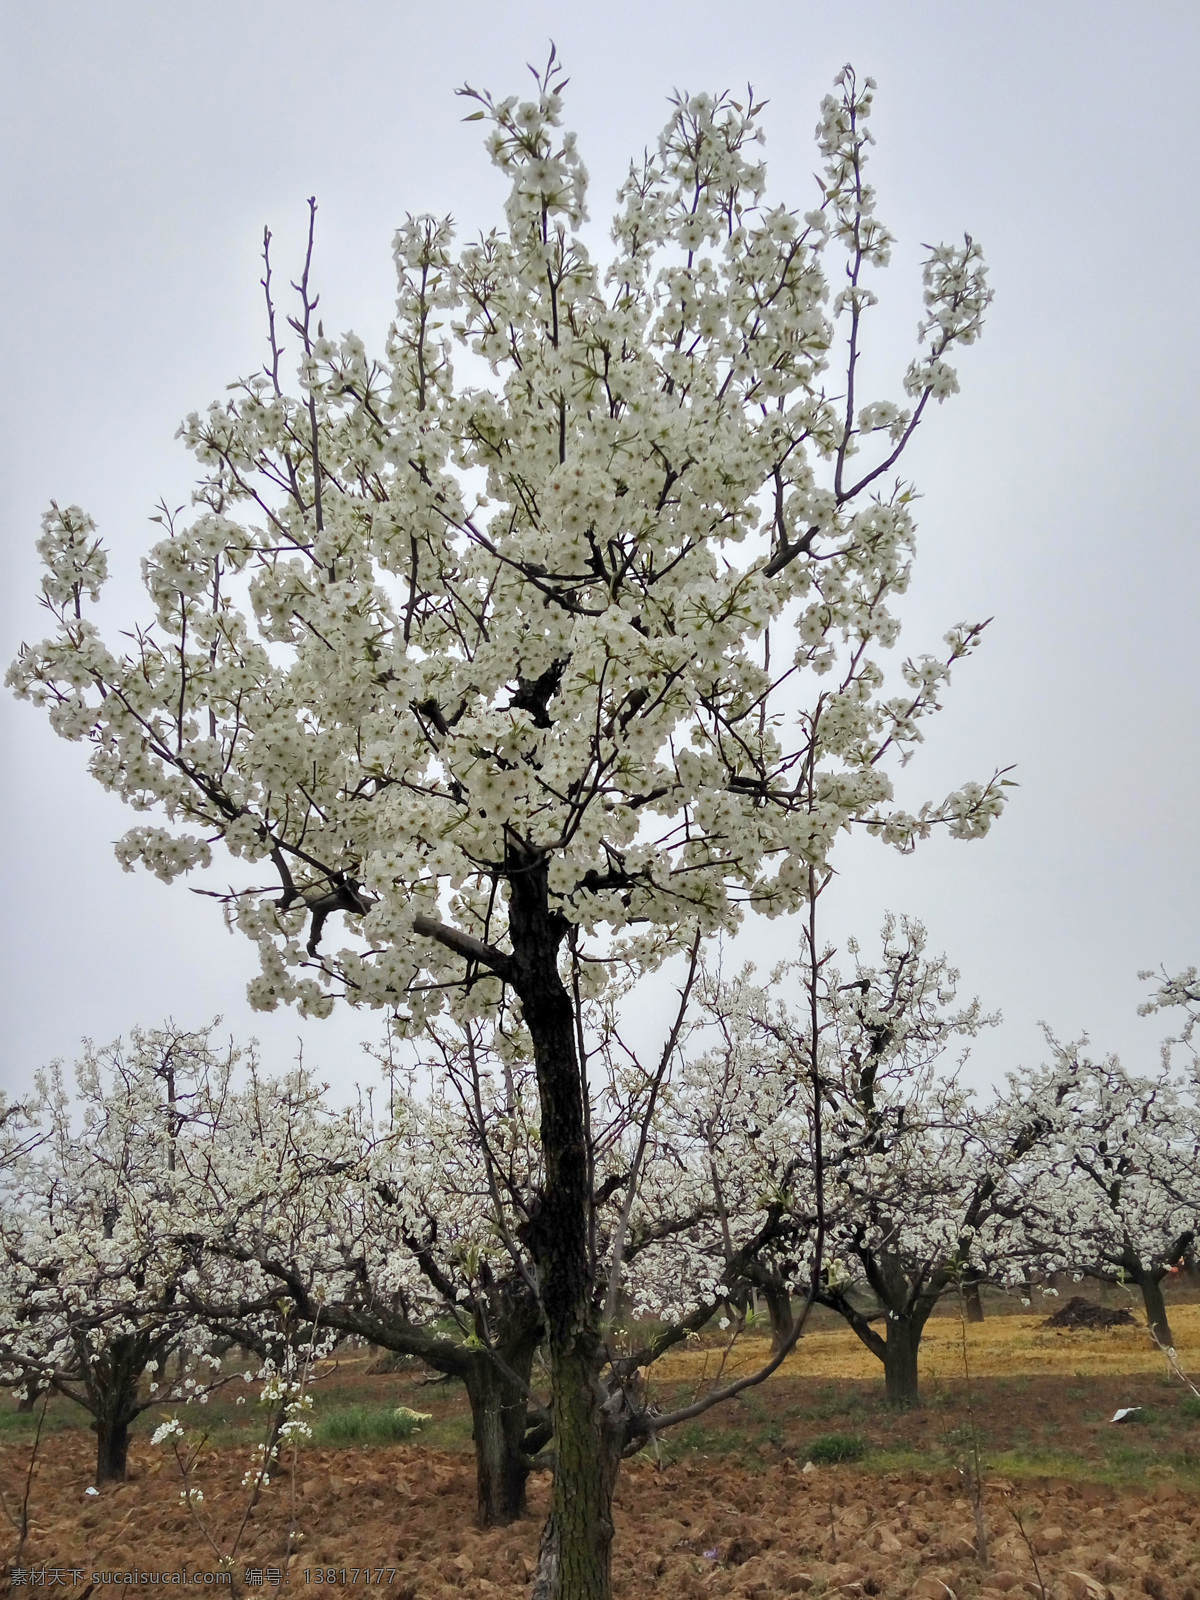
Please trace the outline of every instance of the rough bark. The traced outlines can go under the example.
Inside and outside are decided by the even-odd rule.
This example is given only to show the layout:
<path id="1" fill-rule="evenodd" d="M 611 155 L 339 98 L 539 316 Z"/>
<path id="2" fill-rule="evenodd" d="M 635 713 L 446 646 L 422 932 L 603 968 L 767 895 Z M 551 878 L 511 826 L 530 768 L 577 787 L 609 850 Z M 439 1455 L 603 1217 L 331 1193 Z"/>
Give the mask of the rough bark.
<path id="1" fill-rule="evenodd" d="M 985 1315 L 981 1295 L 981 1286 L 979 1278 L 967 1278 L 963 1284 L 963 1291 L 966 1319 L 968 1323 L 982 1323 L 985 1319 Z"/>
<path id="2" fill-rule="evenodd" d="M 551 1349 L 555 1428 L 556 1468 L 551 1512 L 542 1534 L 531 1600 L 609 1600 L 611 1589 L 612 1502 L 621 1460 L 621 1435 L 606 1412 L 605 1398 L 596 1377 L 596 1356 L 583 1339 L 574 1348 L 561 1353 Z"/>
<path id="3" fill-rule="evenodd" d="M 106 1410 L 98 1414 L 93 1424 L 97 1437 L 97 1448 L 95 1482 L 97 1486 L 110 1481 L 124 1481 L 126 1477 L 130 1418 L 122 1410 Z"/>

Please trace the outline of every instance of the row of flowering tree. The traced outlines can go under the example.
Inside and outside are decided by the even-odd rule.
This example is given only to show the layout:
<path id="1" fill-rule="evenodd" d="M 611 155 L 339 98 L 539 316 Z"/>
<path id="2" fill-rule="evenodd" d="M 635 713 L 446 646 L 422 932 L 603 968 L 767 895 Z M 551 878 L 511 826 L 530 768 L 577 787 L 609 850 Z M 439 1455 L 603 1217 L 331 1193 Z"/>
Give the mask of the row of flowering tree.
<path id="1" fill-rule="evenodd" d="M 233 1345 L 238 1377 L 248 1350 L 268 1376 L 292 1349 L 353 1334 L 464 1381 L 473 1414 L 481 1521 L 506 1523 L 524 1511 L 526 1477 L 555 1430 L 549 1408 L 532 1390 L 532 1366 L 546 1330 L 526 1234 L 539 1206 L 544 1162 L 537 1133 L 528 1036 L 515 1024 L 484 1038 L 476 1028 L 433 1031 L 445 1076 L 422 1098 L 391 1081 L 385 1116 L 368 1093 L 350 1111 L 334 1112 L 304 1070 L 267 1078 L 249 1052 L 235 1084 L 238 1050 L 214 1048 L 212 1027 L 193 1034 L 171 1027 L 134 1033 L 129 1047 L 88 1048 L 76 1070 L 74 1098 L 59 1067 L 42 1075 L 3 1175 L 5 1205 L 0 1230 L 0 1379 L 23 1394 L 56 1393 L 87 1408 L 97 1435 L 96 1481 L 124 1477 L 131 1424 L 144 1411 L 182 1400 L 201 1404 L 226 1377 L 220 1356 Z M 644 1368 L 708 1320 L 759 1248 L 796 1227 L 784 1204 L 728 1206 L 739 1174 L 691 1161 L 686 1129 L 672 1129 L 661 1095 L 682 1042 L 690 976 L 674 1023 L 649 1068 L 620 1040 L 610 1012 L 583 1040 L 605 1082 L 589 1147 L 594 1184 L 592 1249 L 609 1361 L 625 1412 L 623 1454 L 673 1422 L 646 1404 Z M 809 1171 L 811 1156 L 795 1151 L 792 1165 Z M 725 1208 L 717 1227 L 714 1184 Z"/>
<path id="2" fill-rule="evenodd" d="M 341 1002 L 387 1009 L 414 1040 L 436 1025 L 491 1049 L 518 1016 L 536 1089 L 538 1175 L 511 1268 L 535 1303 L 549 1370 L 557 1471 L 535 1589 L 568 1600 L 608 1600 L 615 1472 L 638 1432 L 626 1358 L 615 1361 L 605 1329 L 613 1267 L 601 1250 L 601 1207 L 614 1212 L 617 1265 L 634 1238 L 616 1170 L 601 1177 L 582 1036 L 585 1006 L 606 994 L 610 964 L 643 976 L 755 913 L 811 911 L 839 833 L 862 827 L 905 849 L 940 825 L 960 839 L 984 834 L 1003 804 L 999 777 L 910 811 L 895 802 L 890 772 L 913 751 L 956 663 L 979 643 L 980 624 L 953 628 L 942 656 L 909 658 L 890 681 L 884 667 L 913 563 L 913 491 L 893 470 L 931 405 L 957 390 L 953 353 L 977 338 L 991 293 L 973 240 L 929 251 L 918 350 L 893 400 L 863 395 L 864 330 L 892 244 L 865 173 L 874 83 L 846 70 L 820 108 L 820 188 L 810 211 L 767 201 L 759 104 L 701 95 L 677 97 L 662 136 L 621 185 L 609 259 L 597 264 L 584 242 L 586 176 L 573 136 L 561 132 L 562 78 L 552 57 L 528 102 L 465 91 L 508 189 L 503 226 L 459 248 L 447 219 L 412 218 L 396 232 L 397 314 L 380 358 L 318 319 L 311 243 L 285 327 L 264 246 L 268 363 L 182 430 L 202 469 L 192 516 L 162 510 L 163 535 L 142 564 L 153 616 L 111 647 L 87 610 L 107 576 L 107 556 L 82 510 L 52 509 L 41 542 L 54 636 L 22 652 L 9 678 L 68 738 L 90 742 L 96 779 L 145 815 L 117 850 L 167 881 L 209 864 L 219 845 L 244 873 L 224 909 L 260 954 L 251 1000 L 324 1015 Z M 296 383 L 286 386 L 286 338 L 298 348 Z"/>
<path id="3" fill-rule="evenodd" d="M 947 1292 L 965 1299 L 981 1279 L 1012 1287 L 1060 1273 L 1125 1286 L 1140 1294 L 1150 1335 L 1169 1350 L 1174 1345 L 1161 1286 L 1169 1270 L 1193 1261 L 1200 1226 L 1200 1075 L 1172 1066 L 1170 1045 L 1190 1045 L 1188 1027 L 1171 1041 L 1156 1072 L 1132 1074 L 1115 1057 L 1092 1059 L 1084 1041 L 1064 1046 L 1047 1030 L 1051 1059 L 1011 1073 L 1006 1086 L 982 1104 L 959 1081 L 964 1057 L 952 1048 L 997 1019 L 982 1014 L 978 1001 L 956 1004 L 958 975 L 943 957 L 926 958 L 924 931 L 918 923 L 888 917 L 882 932 L 880 957 L 866 961 L 851 940 L 852 972 L 833 966 L 835 952 L 826 950 L 802 968 L 816 979 L 806 1005 L 796 1007 L 782 967 L 761 987 L 749 972 L 715 987 L 708 998 L 722 1041 L 708 1065 L 730 1082 L 770 1084 L 784 1113 L 771 1124 L 768 1138 L 751 1120 L 748 1145 L 742 1137 L 748 1171 L 769 1184 L 776 1159 L 764 1157 L 773 1145 L 806 1142 L 800 1127 L 815 1123 L 813 1081 L 820 1104 L 826 1249 L 815 1288 L 802 1260 L 770 1244 L 747 1266 L 746 1280 L 769 1290 L 786 1309 L 794 1293 L 836 1310 L 883 1365 L 887 1400 L 896 1405 L 918 1404 L 918 1358 L 924 1324 Z M 1164 987 L 1143 1010 L 1158 1010 L 1188 981 L 1196 1007 L 1194 975 Z"/>
<path id="4" fill-rule="evenodd" d="M 794 1347 L 804 1320 L 790 1317 L 794 1295 L 836 1310 L 882 1363 L 890 1403 L 917 1403 L 920 1334 L 939 1299 L 974 1275 L 1013 1283 L 1035 1265 L 1137 1286 L 1154 1339 L 1173 1345 L 1160 1281 L 1193 1250 L 1200 1207 L 1200 1094 L 1166 1057 L 1157 1073 L 1140 1077 L 1056 1043 L 1049 1064 L 1020 1074 L 983 1107 L 961 1088 L 950 1045 L 991 1020 L 955 999 L 957 976 L 942 958 L 926 958 L 920 925 L 887 919 L 876 961 L 851 946 L 852 974 L 835 970 L 831 950 L 774 974 L 770 988 L 704 971 L 693 954 L 670 1022 L 649 1060 L 627 1038 L 617 997 L 582 1007 L 581 1056 L 589 1069 L 590 1246 L 598 1328 L 622 1418 L 622 1456 L 746 1385 L 716 1386 L 673 1413 L 653 1404 L 654 1360 L 711 1322 L 739 1285 L 770 1285 L 789 1311 L 771 1361 L 749 1376 L 759 1382 Z M 43 1074 L 32 1102 L 6 1118 L 0 1309 L 0 1378 L 23 1392 L 54 1391 L 88 1409 L 97 1435 L 97 1481 L 124 1475 L 130 1424 L 141 1412 L 180 1400 L 205 1403 L 232 1345 L 269 1375 L 292 1349 L 355 1335 L 464 1382 L 472 1411 L 481 1522 L 506 1523 L 524 1512 L 527 1473 L 559 1459 L 553 1408 L 534 1374 L 547 1334 L 528 1237 L 544 1184 L 531 1040 L 511 1014 L 495 1026 L 432 1024 L 419 1068 L 339 1114 L 301 1069 L 275 1080 L 232 1047 L 169 1025 L 82 1056 L 71 1101 L 60 1069 Z M 807 1030 L 816 1015 L 818 1072 Z"/>

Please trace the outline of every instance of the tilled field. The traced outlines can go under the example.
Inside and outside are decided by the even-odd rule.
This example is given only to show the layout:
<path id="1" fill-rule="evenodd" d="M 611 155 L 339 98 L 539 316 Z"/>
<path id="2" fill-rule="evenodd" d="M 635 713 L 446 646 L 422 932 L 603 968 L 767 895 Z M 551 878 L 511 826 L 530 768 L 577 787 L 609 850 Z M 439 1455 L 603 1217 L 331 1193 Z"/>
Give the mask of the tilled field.
<path id="1" fill-rule="evenodd" d="M 1053 1480 L 987 1483 L 983 1510 L 991 1548 L 987 1568 L 976 1557 L 973 1513 L 957 1472 L 879 1472 L 843 1466 L 809 1471 L 782 1456 L 761 1469 L 695 1457 L 658 1468 L 640 1461 L 627 1466 L 618 1491 L 614 1569 L 617 1600 L 648 1596 L 737 1596 L 766 1600 L 778 1595 L 913 1596 L 915 1600 L 1001 1596 L 1053 1600 L 1197 1600 L 1200 1595 L 1200 1495 L 1165 1483 L 1136 1490 Z M 526 1590 L 548 1492 L 548 1476 L 534 1479 L 529 1518 L 510 1529 L 482 1532 L 473 1525 L 474 1489 L 470 1458 L 404 1445 L 307 1452 L 301 1459 L 294 1491 L 288 1474 L 271 1483 L 250 1519 L 233 1567 L 234 1589 L 286 1587 L 290 1591 L 381 1586 L 399 1600 L 442 1600 L 462 1596 L 518 1597 Z M 40 1465 L 31 1496 L 32 1524 L 21 1563 L 50 1582 L 55 1569 L 76 1594 L 119 1573 L 214 1570 L 216 1557 L 180 1500 L 178 1482 L 158 1453 L 139 1445 L 130 1481 L 87 1497 L 90 1461 L 86 1435 L 61 1435 Z M 226 1551 L 246 1504 L 234 1462 L 215 1454 L 200 1472 L 204 1516 L 218 1544 Z M 1 1479 L 10 1506 L 22 1489 L 17 1451 L 7 1451 Z M 290 1526 L 298 1530 L 289 1562 L 287 1547 Z"/>
<path id="2" fill-rule="evenodd" d="M 961 1326 L 949 1317 L 932 1323 L 921 1356 L 925 1407 L 901 1414 L 883 1407 L 878 1370 L 847 1331 L 819 1323 L 773 1380 L 664 1438 L 658 1463 L 639 1457 L 623 1470 L 617 1497 L 614 1571 L 617 1600 L 646 1596 L 903 1596 L 918 1600 L 997 1600 L 1200 1600 L 1200 1406 L 1137 1327 L 1057 1335 L 1028 1313 L 993 1318 L 970 1332 L 972 1381 L 962 1371 Z M 190 1439 L 211 1434 L 191 1482 L 204 1493 L 191 1514 L 169 1449 L 149 1443 L 160 1416 L 147 1411 L 133 1436 L 128 1482 L 93 1491 L 94 1439 L 77 1408 L 56 1400 L 28 1483 L 32 1418 L 1 1417 L 0 1484 L 8 1517 L 0 1522 L 0 1583 L 7 1580 L 18 1544 L 11 1525 L 27 1495 L 29 1521 L 16 1588 L 58 1587 L 79 1597 L 129 1585 L 127 1574 L 213 1574 L 232 1549 L 232 1590 L 383 1587 L 404 1600 L 525 1594 L 549 1493 L 548 1473 L 531 1479 L 529 1516 L 511 1529 L 478 1530 L 469 1418 L 462 1385 L 427 1385 L 419 1368 L 382 1371 L 365 1355 L 333 1362 L 316 1387 L 315 1423 L 391 1417 L 399 1402 L 431 1415 L 422 1433 L 408 1443 L 316 1441 L 282 1464 L 250 1513 L 242 1479 L 263 1430 L 239 1378 L 204 1408 L 182 1408 Z M 730 1355 L 707 1341 L 656 1368 L 655 1394 L 668 1409 L 763 1353 L 751 1339 Z M 987 1464 L 983 1508 L 990 1560 L 981 1564 L 963 1467 L 974 1437 Z M 1178 1342 L 1190 1368 L 1200 1365 L 1200 1305 L 1174 1306 Z M 837 1441 L 866 1453 L 861 1465 L 805 1466 Z M 1124 1407 L 1137 1407 L 1124 1427 L 1110 1421 Z"/>

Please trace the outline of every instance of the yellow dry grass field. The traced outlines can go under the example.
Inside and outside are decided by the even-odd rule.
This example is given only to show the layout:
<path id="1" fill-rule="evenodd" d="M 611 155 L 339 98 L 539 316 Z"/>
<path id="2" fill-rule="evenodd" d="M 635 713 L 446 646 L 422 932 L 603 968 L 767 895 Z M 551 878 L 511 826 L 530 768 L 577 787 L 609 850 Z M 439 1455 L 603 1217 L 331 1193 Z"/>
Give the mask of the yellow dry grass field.
<path id="1" fill-rule="evenodd" d="M 999 1315 L 966 1327 L 967 1355 L 973 1377 L 1064 1375 L 1093 1376 L 1165 1372 L 1165 1355 L 1154 1346 L 1144 1325 L 1062 1332 L 1043 1326 L 1052 1305 L 1037 1315 Z M 847 1327 L 806 1333 L 778 1371 L 787 1376 L 832 1379 L 878 1379 L 882 1365 Z M 759 1369 L 770 1356 L 767 1337 L 741 1336 L 728 1351 L 705 1342 L 672 1352 L 654 1366 L 654 1378 L 666 1381 L 703 1381 L 718 1374 L 729 1378 Z M 956 1316 L 936 1316 L 927 1323 L 920 1349 L 922 1379 L 963 1378 L 963 1324 Z M 1200 1305 L 1173 1305 L 1169 1311 L 1180 1366 L 1200 1384 Z"/>

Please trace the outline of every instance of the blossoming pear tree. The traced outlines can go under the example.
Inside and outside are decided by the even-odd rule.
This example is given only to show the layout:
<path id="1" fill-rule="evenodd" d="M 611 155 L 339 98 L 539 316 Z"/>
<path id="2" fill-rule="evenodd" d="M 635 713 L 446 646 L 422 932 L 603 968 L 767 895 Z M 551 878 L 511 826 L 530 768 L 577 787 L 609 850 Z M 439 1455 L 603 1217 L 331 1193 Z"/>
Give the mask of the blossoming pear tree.
<path id="1" fill-rule="evenodd" d="M 283 1294 L 305 1324 L 357 1335 L 463 1381 L 472 1408 L 480 1523 L 508 1523 L 525 1511 L 525 1480 L 554 1431 L 551 1413 L 532 1387 L 533 1357 L 545 1331 L 528 1237 L 545 1184 L 529 1033 L 507 1007 L 490 1024 L 433 1019 L 421 1041 L 422 1063 L 404 1080 L 391 1073 L 385 1115 L 369 1094 L 342 1116 L 325 1111 L 302 1072 L 281 1080 L 255 1078 L 225 1109 L 229 1135 L 196 1172 L 186 1213 L 176 1221 L 196 1263 L 183 1290 L 208 1327 L 231 1330 Z M 709 1145 L 696 1140 L 692 1085 L 682 1060 L 692 982 L 684 981 L 673 1021 L 648 1062 L 622 1029 L 613 996 L 581 1006 L 580 1042 L 589 1073 L 589 1248 L 610 1381 L 621 1386 L 626 1412 L 622 1453 L 636 1449 L 675 1420 L 654 1410 L 641 1375 L 658 1357 L 709 1321 L 721 1301 L 725 1280 L 742 1272 L 787 1229 L 782 1211 L 743 1170 L 742 1144 L 730 1136 Z M 742 1103 L 731 1095 L 723 1112 L 734 1129 Z M 793 1144 L 788 1161 L 808 1171 L 801 1148 Z"/>
<path id="2" fill-rule="evenodd" d="M 214 1046 L 211 1028 L 193 1032 L 171 1026 L 132 1032 L 128 1046 L 86 1047 L 75 1073 L 74 1100 L 59 1065 L 40 1075 L 28 1117 L 39 1138 L 20 1152 L 0 1176 L 0 1380 L 62 1395 L 89 1411 L 97 1438 L 96 1483 L 125 1478 L 130 1424 L 146 1408 L 176 1398 L 206 1398 L 221 1363 L 209 1353 L 210 1334 L 194 1316 L 181 1289 L 188 1259 L 168 1243 L 189 1177 L 178 1153 L 192 1137 L 191 1123 L 201 1105 L 223 1093 L 238 1052 Z M 171 1356 L 184 1355 L 195 1370 L 169 1382 L 165 1368 Z"/>
<path id="3" fill-rule="evenodd" d="M 463 1381 L 472 1405 L 480 1518 L 483 1525 L 505 1524 L 523 1513 L 530 1460 L 550 1431 L 536 1403 L 527 1417 L 531 1366 L 541 1331 L 540 1310 L 528 1284 L 503 1261 L 492 1268 L 494 1234 L 485 1177 L 467 1125 L 436 1087 L 430 1100 L 393 1090 L 387 1119 L 377 1120 L 369 1098 L 347 1112 L 332 1112 L 322 1098 L 323 1087 L 300 1067 L 280 1078 L 257 1074 L 229 1100 L 223 1145 L 198 1162 L 173 1234 L 191 1261 L 182 1289 L 198 1319 L 244 1344 L 268 1306 L 285 1303 L 302 1336 L 355 1335 Z"/>
<path id="4" fill-rule="evenodd" d="M 969 1039 L 990 1022 L 977 1001 L 956 1005 L 957 974 L 943 957 L 926 957 L 926 933 L 918 921 L 888 916 L 882 928 L 880 960 L 866 962 L 853 939 L 848 944 L 855 971 L 844 979 L 828 949 L 774 973 L 770 986 L 754 985 L 748 973 L 722 989 L 717 1002 L 726 1022 L 727 1054 L 752 1058 L 755 1069 L 739 1068 L 738 1076 L 775 1079 L 790 1121 L 814 1121 L 820 1101 L 821 1203 L 828 1246 L 814 1298 L 843 1316 L 865 1346 L 883 1363 L 887 1401 L 902 1406 L 919 1404 L 918 1358 L 921 1333 L 937 1302 L 983 1255 L 992 1260 L 1014 1202 L 1008 1173 L 1042 1131 L 1036 1120 L 979 1111 L 942 1058 L 958 1039 Z M 813 1292 L 803 1253 L 776 1282 L 784 1292 Z M 863 1279 L 884 1312 L 883 1330 L 853 1299 L 850 1290 Z M 793 1193 L 802 1219 L 817 1215 L 816 1199 L 802 1182 Z M 799 978 L 807 991 L 798 1009 L 790 992 Z"/>
<path id="5" fill-rule="evenodd" d="M 1140 1292 L 1151 1336 L 1166 1350 L 1175 1345 L 1161 1285 L 1171 1268 L 1186 1260 L 1200 1229 L 1200 1120 L 1196 1102 L 1166 1061 L 1154 1077 L 1130 1074 L 1114 1055 L 1099 1061 L 1086 1054 L 1086 1039 L 1064 1044 L 1046 1029 L 1052 1060 L 1042 1068 L 1014 1075 L 1010 1095 L 1045 1119 L 1049 1136 L 1031 1153 L 1019 1223 L 1028 1255 L 1049 1271 L 1071 1269 L 1103 1282 L 1134 1284 Z"/>
<path id="6" fill-rule="evenodd" d="M 545 1595 L 608 1596 L 612 1492 L 623 1424 L 607 1383 L 590 1267 L 584 1099 L 565 953 L 578 948 L 598 980 L 610 955 L 652 967 L 696 937 L 802 907 L 840 831 L 860 826 L 905 849 L 939 826 L 962 839 L 983 835 L 1003 804 L 1000 777 L 910 810 L 895 801 L 890 769 L 914 749 L 956 663 L 979 643 L 980 623 L 953 628 L 943 655 L 910 658 L 891 682 L 883 669 L 914 554 L 913 491 L 894 470 L 930 406 L 955 392 L 954 353 L 977 338 L 991 294 L 974 240 L 928 252 L 918 353 L 903 378 L 905 405 L 863 396 L 861 360 L 877 270 L 892 246 L 865 174 L 874 84 L 846 70 L 820 108 L 821 195 L 810 212 L 768 201 L 754 98 L 678 96 L 659 141 L 622 183 L 607 262 L 595 262 L 584 243 L 586 174 L 573 135 L 560 132 L 563 82 L 553 56 L 529 101 L 467 91 L 508 190 L 503 225 L 459 247 L 448 219 L 411 217 L 396 231 L 397 313 L 380 358 L 319 320 L 310 247 L 284 327 L 264 244 L 268 362 L 181 430 L 202 468 L 192 514 L 169 513 L 142 567 L 153 616 L 114 647 L 87 613 L 108 565 L 91 518 L 76 507 L 50 509 L 41 542 L 53 637 L 22 651 L 8 678 L 68 738 L 89 742 L 95 778 L 146 816 L 117 846 L 120 859 L 170 881 L 223 853 L 239 865 L 225 911 L 260 953 L 251 1001 L 325 1015 L 338 999 L 395 1010 L 413 1034 L 441 1011 L 482 1016 L 514 993 L 534 1048 L 544 1169 L 541 1204 L 528 1232 L 550 1363 L 558 1467 L 537 1588 Z M 284 382 L 288 330 L 299 352 L 295 387 Z"/>

